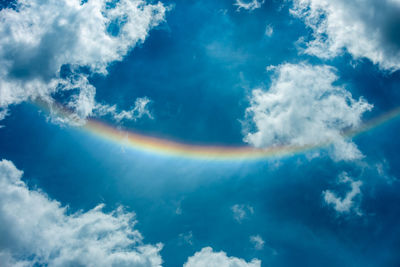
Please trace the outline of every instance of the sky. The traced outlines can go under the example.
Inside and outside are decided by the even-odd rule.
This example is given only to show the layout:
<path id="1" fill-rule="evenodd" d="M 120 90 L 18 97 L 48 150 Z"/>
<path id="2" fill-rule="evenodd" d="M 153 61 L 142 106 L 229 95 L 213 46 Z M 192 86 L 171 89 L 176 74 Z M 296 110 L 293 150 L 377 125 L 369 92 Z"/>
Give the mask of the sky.
<path id="1" fill-rule="evenodd" d="M 400 266 L 400 233 L 400 163 L 398 134 L 400 130 L 400 0 L 159 0 L 0 0 L 0 266 L 164 266 L 168 267 L 351 266 Z"/>

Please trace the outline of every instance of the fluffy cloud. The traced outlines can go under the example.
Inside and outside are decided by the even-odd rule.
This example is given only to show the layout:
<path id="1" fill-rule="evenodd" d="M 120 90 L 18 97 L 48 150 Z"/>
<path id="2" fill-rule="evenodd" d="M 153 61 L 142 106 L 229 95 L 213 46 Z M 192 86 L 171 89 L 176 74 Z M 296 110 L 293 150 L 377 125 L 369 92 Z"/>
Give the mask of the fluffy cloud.
<path id="1" fill-rule="evenodd" d="M 253 207 L 249 205 L 240 204 L 236 204 L 231 207 L 232 213 L 233 211 L 233 216 L 236 221 L 240 223 L 249 215 L 247 214 L 252 214 L 254 213 L 254 209 Z"/>
<path id="2" fill-rule="evenodd" d="M 332 143 L 332 157 L 336 160 L 352 160 L 361 158 L 362 154 L 354 144 L 343 136 L 343 131 L 356 128 L 360 125 L 362 114 L 373 107 L 361 98 L 357 100 L 353 99 L 350 93 L 342 87 L 333 85 L 337 78 L 332 67 L 326 66 L 314 66 L 306 64 L 284 64 L 273 68 L 275 68 L 275 75 L 268 91 L 257 89 L 253 90 L 249 106 L 246 111 L 245 135 L 244 141 L 256 147 L 262 148 L 285 145 L 292 146 L 315 146 L 327 143 Z"/>
<path id="3" fill-rule="evenodd" d="M 111 62 L 121 60 L 136 44 L 144 41 L 148 34 L 149 30 L 163 21 L 166 9 L 161 3 L 155 4 L 148 4 L 142 0 L 121 0 L 117 1 L 97 0 L 90 0 L 83 2 L 79 0 L 18 0 L 16 9 L 4 9 L 0 11 L 0 76 L 0 110 L 6 110 L 11 104 L 17 104 L 23 101 L 39 99 L 51 106 L 60 95 L 67 94 L 65 106 L 76 114 L 77 119 L 83 120 L 92 114 L 93 109 L 96 105 L 94 98 L 96 90 L 88 81 L 87 76 L 91 73 L 107 74 L 107 67 Z"/>
<path id="4" fill-rule="evenodd" d="M 256 0 L 235 0 L 237 1 L 233 4 L 236 5 L 238 7 L 237 10 L 240 11 L 240 9 L 250 10 L 251 11 L 260 8 L 264 2 L 264 0 L 260 1 Z"/>
<path id="5" fill-rule="evenodd" d="M 189 257 L 187 262 L 184 265 L 184 267 L 205 267 L 203 266 L 211 267 L 261 267 L 261 261 L 257 259 L 253 259 L 250 263 L 242 259 L 234 257 L 228 257 L 225 252 L 221 251 L 222 252 L 214 252 L 211 247 L 204 247 L 201 251 L 194 254 L 194 256 Z"/>
<path id="6" fill-rule="evenodd" d="M 367 58 L 385 70 L 398 70 L 400 67 L 400 39 L 399 35 L 400 27 L 400 0 L 356 0 L 352 1 L 344 0 L 293 0 L 294 3 L 291 12 L 296 16 L 304 19 L 305 23 L 313 30 L 313 35 L 314 39 L 306 43 L 305 53 L 316 55 L 323 58 L 331 58 L 336 56 L 341 53 L 346 49 L 354 58 Z"/>
<path id="7" fill-rule="evenodd" d="M 101 205 L 89 211 L 69 214 L 66 208 L 61 206 L 59 202 L 49 199 L 43 192 L 29 189 L 21 179 L 23 173 L 15 167 L 13 163 L 4 159 L 0 163 L 0 226 L 0 261 L 2 266 L 34 266 L 38 265 L 59 266 L 161 266 L 162 261 L 159 252 L 162 248 L 162 244 L 148 245 L 142 243 L 143 238 L 139 232 L 133 229 L 136 222 L 134 213 L 129 213 L 120 208 L 109 213 L 104 213 Z"/>
<path id="8" fill-rule="evenodd" d="M 335 210 L 339 213 L 346 213 L 352 210 L 354 210 L 358 215 L 362 215 L 359 210 L 358 205 L 354 200 L 359 198 L 361 194 L 360 188 L 362 185 L 362 181 L 355 181 L 349 177 L 346 173 L 342 173 L 339 178 L 339 184 L 350 184 L 351 190 L 347 192 L 344 198 L 340 198 L 334 193 L 328 190 L 324 191 L 323 194 L 324 200 L 328 205 L 332 205 Z"/>

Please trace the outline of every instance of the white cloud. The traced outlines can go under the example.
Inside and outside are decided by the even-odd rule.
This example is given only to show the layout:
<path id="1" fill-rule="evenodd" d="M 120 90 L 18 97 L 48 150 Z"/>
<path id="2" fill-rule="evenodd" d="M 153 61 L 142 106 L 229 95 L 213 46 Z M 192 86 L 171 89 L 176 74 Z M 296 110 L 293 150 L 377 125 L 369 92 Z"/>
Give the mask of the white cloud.
<path id="1" fill-rule="evenodd" d="M 236 221 L 240 223 L 250 214 L 252 214 L 254 213 L 254 209 L 253 207 L 249 205 L 240 204 L 236 204 L 231 207 L 232 213 L 233 211 L 233 216 Z"/>
<path id="2" fill-rule="evenodd" d="M 267 37 L 271 37 L 273 34 L 274 30 L 272 25 L 267 25 L 265 30 L 265 34 Z"/>
<path id="3" fill-rule="evenodd" d="M 121 207 L 107 214 L 102 211 L 103 204 L 89 211 L 69 214 L 67 208 L 61 206 L 59 202 L 52 200 L 42 192 L 37 190 L 30 190 L 21 179 L 23 173 L 15 167 L 13 163 L 3 159 L 0 163 L 0 226 L 0 260 L 3 266 L 34 266 L 38 265 L 59 266 L 161 266 L 162 260 L 159 254 L 163 244 L 151 245 L 144 244 L 142 234 L 133 228 L 136 222 L 134 213 L 125 212 Z"/>
<path id="4" fill-rule="evenodd" d="M 107 66 L 112 62 L 121 60 L 136 44 L 144 41 L 148 34 L 149 30 L 163 21 L 166 9 L 161 3 L 155 4 L 148 4 L 142 0 L 121 0 L 113 2 L 105 0 L 89 0 L 81 5 L 81 0 L 19 0 L 16 9 L 1 9 L 0 14 L 0 73 L 0 108 L 5 111 L 9 105 L 17 104 L 23 101 L 39 99 L 49 105 L 53 104 L 55 95 L 68 91 L 73 94 L 64 104 L 75 113 L 78 120 L 83 120 L 92 113 L 93 109 L 96 105 L 94 98 L 96 89 L 87 81 L 87 74 L 82 74 L 81 67 L 87 68 L 86 73 L 96 73 L 107 74 Z M 68 74 L 62 73 L 62 67 L 66 69 Z"/>
<path id="5" fill-rule="evenodd" d="M 245 132 L 244 141 L 256 147 L 262 148 L 286 145 L 293 146 L 315 146 L 327 143 L 332 143 L 331 150 L 331 156 L 336 160 L 352 160 L 363 157 L 355 144 L 345 138 L 342 131 L 356 128 L 360 125 L 362 114 L 373 107 L 363 99 L 355 100 L 344 87 L 332 85 L 338 79 L 333 68 L 328 66 L 314 66 L 304 63 L 300 64 L 285 64 L 268 69 L 276 71 L 268 91 L 257 89 L 253 90 L 249 106 L 246 111 Z"/>
<path id="6" fill-rule="evenodd" d="M 261 237 L 260 235 L 256 235 L 254 236 L 250 236 L 250 242 L 255 246 L 253 247 L 257 250 L 262 250 L 264 247 L 265 242 Z"/>
<path id="7" fill-rule="evenodd" d="M 298 17 L 303 18 L 306 25 L 312 29 L 314 39 L 306 43 L 305 53 L 312 54 L 324 58 L 331 58 L 343 53 L 345 48 L 354 58 L 369 58 L 373 63 L 378 64 L 380 68 L 387 70 L 398 70 L 400 67 L 400 39 L 399 35 L 400 27 L 400 0 L 355 0 L 351 1 L 345 0 L 293 0 L 294 4 L 291 13 Z"/>
<path id="8" fill-rule="evenodd" d="M 193 245 L 193 235 L 192 231 L 188 231 L 190 232 L 184 233 L 179 234 L 179 238 L 182 242 L 186 244 Z"/>
<path id="9" fill-rule="evenodd" d="M 194 256 L 189 257 L 187 262 L 184 265 L 184 267 L 205 267 L 203 266 L 211 267 L 261 267 L 261 261 L 257 259 L 252 259 L 250 263 L 242 259 L 234 257 L 228 257 L 225 252 L 221 251 L 222 252 L 214 252 L 211 247 L 204 247 L 201 251 L 194 254 Z"/>
<path id="10" fill-rule="evenodd" d="M 116 105 L 111 106 L 106 104 L 101 104 L 97 103 L 94 109 L 95 114 L 102 116 L 109 114 L 113 117 L 113 119 L 119 122 L 123 120 L 136 120 L 141 118 L 146 115 L 148 118 L 153 119 L 153 117 L 148 109 L 148 105 L 151 101 L 148 97 L 144 97 L 142 98 L 137 98 L 134 105 L 133 109 L 127 110 L 117 111 Z"/>
<path id="11" fill-rule="evenodd" d="M 347 213 L 353 209 L 358 215 L 361 215 L 358 205 L 355 201 L 361 194 L 360 188 L 362 185 L 362 181 L 355 181 L 349 177 L 346 173 L 342 173 L 339 178 L 339 184 L 350 184 L 351 190 L 347 192 L 344 198 L 340 198 L 334 193 L 329 190 L 323 191 L 324 200 L 328 205 L 332 205 L 335 210 L 339 213 Z"/>
<path id="12" fill-rule="evenodd" d="M 265 0 L 260 1 L 258 0 L 235 0 L 237 1 L 233 4 L 236 5 L 238 7 L 237 10 L 240 11 L 240 9 L 250 10 L 251 11 L 257 9 L 261 7 Z"/>

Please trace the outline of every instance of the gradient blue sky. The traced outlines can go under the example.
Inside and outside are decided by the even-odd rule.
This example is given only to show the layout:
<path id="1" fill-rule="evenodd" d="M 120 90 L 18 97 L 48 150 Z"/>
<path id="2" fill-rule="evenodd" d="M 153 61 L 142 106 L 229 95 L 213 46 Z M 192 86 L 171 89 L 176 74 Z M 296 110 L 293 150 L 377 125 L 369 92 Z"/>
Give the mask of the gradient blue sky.
<path id="1" fill-rule="evenodd" d="M 69 209 L 64 216 L 74 216 L 75 212 L 85 213 L 101 203 L 105 203 L 104 213 L 108 214 L 121 205 L 128 212 L 136 213 L 137 224 L 131 225 L 142 234 L 144 244 L 164 244 L 159 253 L 164 266 L 205 266 L 206 255 L 194 254 L 207 247 L 242 260 L 235 265 L 232 259 L 215 253 L 221 261 L 213 260 L 215 266 L 246 266 L 254 259 L 255 266 L 374 266 L 400 266 L 400 194 L 399 119 L 393 119 L 346 142 L 353 142 L 363 157 L 338 159 L 328 147 L 298 154 L 255 161 L 240 161 L 224 162 L 163 156 L 138 151 L 106 140 L 82 130 L 82 126 L 56 122 L 49 117 L 49 109 L 33 104 L 43 96 L 34 94 L 7 102 L 7 90 L 18 90 L 4 81 L 30 79 L 4 68 L 0 74 L 0 107 L 9 111 L 0 124 L 0 156 L 24 172 L 22 178 L 31 191 L 40 191 L 49 199 L 58 201 Z M 146 135 L 199 145 L 249 146 L 258 144 L 243 141 L 246 134 L 257 129 L 256 125 L 246 128 L 245 124 L 255 122 L 245 112 L 252 104 L 252 91 L 258 87 L 266 94 L 278 80 L 280 67 L 288 63 L 312 70 L 316 66 L 331 66 L 338 79 L 331 85 L 346 89 L 355 102 L 361 98 L 373 106 L 372 110 L 359 113 L 360 124 L 394 109 L 400 104 L 400 41 L 393 37 L 400 35 L 398 19 L 382 22 L 383 26 L 394 30 L 377 41 L 356 31 L 353 38 L 340 43 L 346 36 L 327 29 L 323 37 L 343 45 L 340 52 L 328 57 L 317 53 L 306 53 L 300 47 L 316 37 L 305 18 L 291 13 L 296 2 L 323 4 L 325 0 L 291 1 L 266 0 L 253 10 L 238 7 L 233 0 L 165 1 L 161 3 L 168 8 L 163 21 L 148 29 L 148 35 L 143 42 L 134 43 L 120 59 L 106 61 L 107 75 L 72 60 L 63 62 L 63 69 L 50 74 L 61 79 L 70 75 L 87 75 L 88 82 L 96 89 L 95 102 L 105 105 L 117 105 L 117 110 L 130 110 L 137 99 L 147 98 L 151 100 L 147 107 L 153 118 L 145 116 L 130 120 L 115 121 L 111 112 L 103 117 L 94 111 L 82 120 L 96 118 L 116 128 L 129 130 Z M 10 233 L 15 231 L 0 225 L 0 256 L 11 255 L 7 266 L 23 260 L 30 266 L 90 266 L 90 260 L 55 263 L 53 256 L 40 256 L 30 243 L 16 243 Z M 399 1 L 352 1 L 348 4 L 341 0 L 329 8 L 347 8 L 354 13 L 355 23 L 380 31 L 381 19 L 363 17 L 353 10 L 355 4 L 362 10 L 367 5 L 375 10 L 377 18 L 393 4 L 393 10 L 400 10 Z M 333 192 L 339 201 L 345 199 L 355 181 L 361 181 L 362 185 L 347 208 L 340 210 L 324 198 L 326 191 Z M 0 42 L 0 63 L 15 62 L 3 52 L 12 47 L 22 58 L 21 43 Z M 364 39 L 382 47 L 382 57 L 378 60 L 368 52 L 357 52 Z M 45 92 L 60 103 L 68 103 L 79 86 L 73 89 Z M 29 55 L 22 67 L 48 84 L 45 77 L 30 68 L 41 68 L 41 63 L 34 63 Z M 10 37 L 15 29 L 4 31 L 10 17 L 1 15 L 0 39 Z M 1 14 L 12 11 L 4 7 L 11 5 L 18 11 L 25 1 L 1 1 Z M 9 219 L 5 211 L 11 200 L 0 196 L 0 221 Z M 264 148 L 274 142 L 295 142 L 275 132 L 275 140 L 262 142 Z M 55 58 L 55 50 L 42 45 L 41 57 Z M 359 126 L 350 124 L 341 127 L 334 125 L 340 143 L 342 130 Z M 118 35 L 120 24 L 108 27 L 108 35 Z M 54 1 L 35 1 L 41 5 L 54 6 Z M 258 247 L 253 236 L 259 236 L 264 243 Z M 148 264 L 130 264 L 114 266 L 159 266 Z M 292 92 L 303 92 L 294 82 Z M 28 92 L 28 85 L 22 82 L 22 92 Z M 19 218 L 29 223 L 29 213 Z M 299 130 L 299 134 L 308 142 L 307 134 Z M 297 106 L 292 106 L 296 113 L 304 112 Z M 339 182 L 342 176 L 350 177 L 346 182 Z M 278 66 L 275 72 L 266 66 Z M 46 243 L 43 249 L 55 249 Z M 274 30 L 266 35 L 267 26 Z M 124 251 L 135 249 L 129 245 Z M 329 15 L 320 14 L 322 20 Z"/>

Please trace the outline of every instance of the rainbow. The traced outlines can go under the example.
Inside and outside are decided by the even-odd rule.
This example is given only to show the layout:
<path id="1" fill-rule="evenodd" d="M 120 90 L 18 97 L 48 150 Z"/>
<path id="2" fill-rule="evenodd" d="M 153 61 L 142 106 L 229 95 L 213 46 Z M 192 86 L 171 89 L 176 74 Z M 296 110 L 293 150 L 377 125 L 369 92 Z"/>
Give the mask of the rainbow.
<path id="1" fill-rule="evenodd" d="M 110 125 L 106 124 L 94 119 L 89 119 L 86 124 L 82 127 L 85 131 L 104 139 L 132 149 L 158 155 L 170 156 L 201 160 L 224 161 L 249 160 L 258 160 L 273 157 L 279 157 L 301 153 L 311 150 L 320 148 L 328 145 L 332 142 L 327 142 L 323 144 L 318 144 L 302 146 L 275 146 L 262 149 L 253 148 L 248 146 L 210 146 L 196 145 L 181 143 L 159 138 L 142 135 L 129 130 L 120 130 Z M 391 120 L 400 116 L 400 106 L 361 125 L 359 128 L 342 132 L 346 138 L 352 138 L 356 136 L 369 131 Z"/>
<path id="2" fill-rule="evenodd" d="M 91 117 L 83 126 L 77 127 L 82 131 L 127 148 L 156 155 L 171 157 L 176 157 L 199 160 L 220 161 L 236 161 L 259 160 L 274 157 L 280 157 L 293 155 L 324 147 L 333 143 L 331 142 L 301 146 L 287 145 L 270 147 L 261 149 L 248 146 L 220 146 L 198 145 L 188 144 L 160 138 L 148 136 L 136 133 L 130 130 L 117 129 L 115 126 L 107 124 Z M 349 139 L 376 128 L 400 116 L 400 106 L 386 113 L 370 120 L 364 123 L 359 127 L 355 129 L 351 129 L 343 132 L 343 136 Z M 71 111 L 59 104 L 54 104 L 50 109 L 63 116 L 71 115 Z M 46 103 L 36 101 L 34 104 L 42 109 L 49 111 L 49 107 Z"/>

